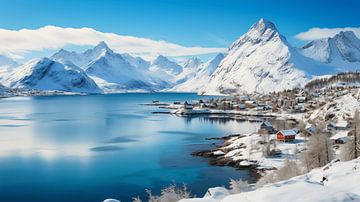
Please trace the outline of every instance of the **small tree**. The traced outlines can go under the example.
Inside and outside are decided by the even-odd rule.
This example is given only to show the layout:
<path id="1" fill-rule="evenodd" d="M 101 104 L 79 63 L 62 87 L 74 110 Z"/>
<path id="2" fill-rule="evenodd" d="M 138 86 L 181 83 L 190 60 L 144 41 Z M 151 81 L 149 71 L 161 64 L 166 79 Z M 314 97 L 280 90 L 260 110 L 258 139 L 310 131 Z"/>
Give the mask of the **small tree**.
<path id="1" fill-rule="evenodd" d="M 182 199 L 191 198 L 191 194 L 187 189 L 186 185 L 184 185 L 181 187 L 177 187 L 176 183 L 171 185 L 161 190 L 161 194 L 160 196 L 156 196 L 152 194 L 150 190 L 146 190 L 146 191 L 148 195 L 148 201 L 151 202 L 173 202 L 178 201 Z M 138 196 L 137 198 L 133 198 L 133 201 L 140 202 L 136 200 L 141 200 Z"/>
<path id="2" fill-rule="evenodd" d="M 307 151 L 305 152 L 304 153 L 302 157 L 302 161 L 307 171 L 309 171 L 314 168 L 323 166 L 330 162 L 333 158 L 333 151 L 331 147 L 331 143 L 330 140 L 327 135 L 326 135 L 319 130 L 318 132 L 310 137 L 308 143 Z"/>
<path id="3" fill-rule="evenodd" d="M 240 179 L 241 180 L 235 180 L 230 178 L 230 192 L 234 194 L 248 191 L 250 190 L 250 187 L 247 181 L 244 181 Z"/>
<path id="4" fill-rule="evenodd" d="M 355 114 L 353 120 L 351 123 L 351 132 L 352 134 L 348 141 L 344 146 L 342 149 L 342 156 L 343 160 L 351 160 L 359 157 L 360 155 L 360 117 L 358 109 L 357 111 L 356 109 Z"/>
<path id="5" fill-rule="evenodd" d="M 132 198 L 133 202 L 142 202 L 142 201 L 139 196 L 135 197 Z"/>
<path id="6" fill-rule="evenodd" d="M 284 165 L 284 166 L 277 170 L 275 170 L 271 172 L 259 179 L 259 180 L 257 183 L 258 186 L 262 186 L 266 184 L 280 182 L 278 181 L 286 180 L 291 178 L 302 174 L 301 170 L 299 169 L 297 164 L 295 161 L 291 161 L 287 159 L 286 158 Z"/>

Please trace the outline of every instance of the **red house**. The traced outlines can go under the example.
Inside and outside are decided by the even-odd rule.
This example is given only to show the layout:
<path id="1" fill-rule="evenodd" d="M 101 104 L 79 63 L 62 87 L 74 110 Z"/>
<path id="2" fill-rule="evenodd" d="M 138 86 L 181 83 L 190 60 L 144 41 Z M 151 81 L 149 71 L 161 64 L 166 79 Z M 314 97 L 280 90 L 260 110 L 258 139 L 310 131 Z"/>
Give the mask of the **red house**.
<path id="1" fill-rule="evenodd" d="M 293 130 L 282 130 L 277 133 L 277 140 L 280 141 L 286 142 L 290 142 L 295 140 L 296 132 Z"/>

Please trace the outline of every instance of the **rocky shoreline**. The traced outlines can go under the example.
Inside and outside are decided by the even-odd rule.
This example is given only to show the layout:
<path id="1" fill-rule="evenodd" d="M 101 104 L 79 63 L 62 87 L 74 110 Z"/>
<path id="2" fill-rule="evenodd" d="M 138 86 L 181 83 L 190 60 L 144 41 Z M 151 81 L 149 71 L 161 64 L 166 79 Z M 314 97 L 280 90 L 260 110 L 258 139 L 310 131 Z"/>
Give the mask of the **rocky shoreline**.
<path id="1" fill-rule="evenodd" d="M 208 164 L 215 166 L 229 166 L 238 169 L 247 169 L 250 171 L 250 175 L 255 178 L 256 181 L 261 178 L 262 174 L 266 171 L 275 169 L 277 168 L 263 168 L 258 165 L 256 161 L 252 161 L 249 165 L 248 163 L 244 164 L 240 163 L 247 160 L 243 159 L 235 160 L 230 157 L 226 157 L 226 153 L 231 151 L 226 149 L 226 146 L 229 146 L 231 143 L 231 139 L 235 138 L 239 139 L 247 136 L 240 134 L 232 134 L 227 136 L 222 137 L 210 138 L 206 138 L 206 140 L 220 140 L 220 143 L 213 143 L 214 148 L 209 150 L 200 150 L 192 152 L 191 155 L 208 159 Z M 246 148 L 246 144 L 241 144 L 237 149 Z"/>

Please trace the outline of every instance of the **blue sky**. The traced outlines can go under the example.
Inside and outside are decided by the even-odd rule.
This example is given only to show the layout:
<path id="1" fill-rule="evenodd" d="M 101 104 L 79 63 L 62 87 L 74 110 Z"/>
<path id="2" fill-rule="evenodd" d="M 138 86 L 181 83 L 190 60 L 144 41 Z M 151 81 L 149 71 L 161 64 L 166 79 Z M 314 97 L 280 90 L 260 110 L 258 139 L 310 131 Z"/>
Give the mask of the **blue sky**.
<path id="1" fill-rule="evenodd" d="M 282 34 L 286 36 L 292 44 L 299 45 L 305 43 L 294 38 L 296 34 L 306 31 L 314 27 L 327 28 L 360 27 L 360 1 L 354 0 L 330 1 L 316 1 L 312 0 L 294 1 L 277 0 L 272 1 L 258 0 L 254 1 L 216 0 L 103 0 L 76 0 L 51 1 L 47 0 L 1 0 L 0 15 L 0 28 L 5 29 L 17 30 L 25 28 L 30 29 L 36 29 L 48 25 L 77 28 L 89 27 L 99 31 L 146 38 L 157 40 L 163 40 L 184 46 L 219 47 L 227 47 L 250 27 L 254 22 L 263 17 L 274 22 Z"/>

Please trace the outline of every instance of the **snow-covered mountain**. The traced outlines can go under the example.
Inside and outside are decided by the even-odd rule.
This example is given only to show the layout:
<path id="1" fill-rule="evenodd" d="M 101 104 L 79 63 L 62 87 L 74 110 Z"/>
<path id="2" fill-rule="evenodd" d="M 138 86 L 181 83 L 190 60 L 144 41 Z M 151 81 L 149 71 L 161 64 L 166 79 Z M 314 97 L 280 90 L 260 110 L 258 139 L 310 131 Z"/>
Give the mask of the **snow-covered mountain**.
<path id="1" fill-rule="evenodd" d="M 195 77 L 200 65 L 203 63 L 198 57 L 191 57 L 185 61 L 182 67 L 182 70 L 180 74 L 176 75 L 175 79 L 174 77 L 175 84 L 177 84 L 177 85 L 185 82 Z"/>
<path id="2" fill-rule="evenodd" d="M 145 60 L 140 57 L 134 57 L 127 53 L 124 53 L 120 55 L 124 58 L 122 59 L 124 59 L 130 64 L 135 67 L 138 71 L 147 70 L 149 68 L 150 64 L 150 62 Z"/>
<path id="3" fill-rule="evenodd" d="M 360 70 L 360 39 L 358 39 L 352 31 L 348 31 L 344 32 L 342 31 L 333 37 L 331 37 L 312 41 L 307 44 L 301 48 L 301 52 L 306 56 L 325 63 L 338 67 L 342 70 Z"/>
<path id="4" fill-rule="evenodd" d="M 59 62 L 65 62 L 69 61 L 74 64 L 82 68 L 86 68 L 88 64 L 98 59 L 107 52 L 111 52 L 112 50 L 108 47 L 106 43 L 102 41 L 92 49 L 89 49 L 82 53 L 78 53 L 73 51 L 72 52 L 62 49 L 57 52 L 53 55 L 50 58 Z"/>
<path id="5" fill-rule="evenodd" d="M 0 83 L 0 95 L 4 93 L 6 91 L 6 87 Z"/>
<path id="6" fill-rule="evenodd" d="M 172 84 L 174 82 L 174 78 L 179 74 L 182 72 L 182 67 L 178 64 L 176 62 L 172 61 L 166 57 L 161 55 L 159 55 L 156 59 L 152 61 L 150 65 L 149 70 L 151 76 L 156 78 L 161 79 L 167 82 Z"/>
<path id="7" fill-rule="evenodd" d="M 57 62 L 48 58 L 44 58 L 39 60 L 33 60 L 28 63 L 21 66 L 7 76 L 4 80 L 4 85 L 13 88 L 21 88 L 43 90 L 58 90 L 72 92 L 95 93 L 101 93 L 101 91 L 94 81 L 80 68 L 70 62 L 65 64 Z"/>
<path id="8" fill-rule="evenodd" d="M 162 89 L 166 87 L 167 83 L 158 78 L 153 78 L 149 73 L 148 69 L 150 64 L 146 61 L 139 57 L 133 57 L 128 54 L 122 54 L 116 53 L 109 48 L 105 42 L 100 42 L 97 46 L 82 53 L 70 52 L 65 50 L 61 50 L 53 55 L 52 58 L 60 62 L 64 62 L 69 61 L 85 70 L 86 73 L 106 92 L 117 92 L 140 91 L 152 91 Z"/>
<path id="9" fill-rule="evenodd" d="M 15 68 L 19 66 L 19 64 L 14 60 L 10 58 L 3 55 L 0 55 L 0 81 L 10 72 L 14 70 Z"/>
<path id="10" fill-rule="evenodd" d="M 266 92 L 282 90 L 304 85 L 307 80 L 313 75 L 320 75 L 335 72 L 334 68 L 311 59 L 304 56 L 288 43 L 285 37 L 280 34 L 273 23 L 264 19 L 261 19 L 252 26 L 248 32 L 243 35 L 231 45 L 226 56 L 222 61 L 211 77 L 210 81 L 205 88 L 200 91 L 201 94 L 228 94 L 246 92 Z"/>
<path id="11" fill-rule="evenodd" d="M 199 90 L 204 88 L 208 83 L 210 79 L 210 77 L 216 69 L 225 56 L 224 54 L 220 53 L 215 56 L 215 57 L 211 59 L 207 62 L 206 63 L 202 63 L 197 69 L 195 73 L 195 76 L 176 86 L 169 91 L 188 92 L 198 92 Z"/>

